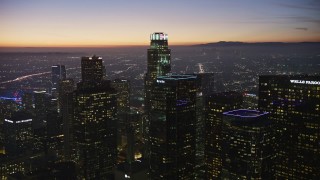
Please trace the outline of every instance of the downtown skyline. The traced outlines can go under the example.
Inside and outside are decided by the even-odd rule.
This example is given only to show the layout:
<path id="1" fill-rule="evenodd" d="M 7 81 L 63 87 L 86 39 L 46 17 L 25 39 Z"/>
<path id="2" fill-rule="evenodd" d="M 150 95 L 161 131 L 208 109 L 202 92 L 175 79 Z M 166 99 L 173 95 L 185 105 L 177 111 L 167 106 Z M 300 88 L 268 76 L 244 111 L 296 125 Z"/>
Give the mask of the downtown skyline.
<path id="1" fill-rule="evenodd" d="M 3 26 L 0 30 L 0 47 L 90 47 L 134 45 L 147 45 L 149 42 L 145 35 L 160 31 L 167 32 L 170 36 L 170 45 L 185 45 L 206 43 L 222 41 L 265 42 L 320 42 L 320 3 L 313 0 L 304 1 L 300 0 L 264 1 L 256 1 L 246 0 L 239 2 L 234 0 L 226 2 L 205 0 L 199 1 L 171 1 L 152 2 L 143 0 L 133 2 L 124 0 L 111 2 L 107 1 L 42 1 L 21 1 L 17 0 L 13 1 L 3 0 L 0 4 L 0 22 Z"/>
<path id="2" fill-rule="evenodd" d="M 151 34 L 149 47 L 112 48 L 0 48 L 8 52 L 0 52 L 2 65 L 0 71 L 0 86 L 0 179 L 108 179 L 113 180 L 138 179 L 209 179 L 316 179 L 319 175 L 317 163 L 319 155 L 318 149 L 320 108 L 319 94 L 320 90 L 319 61 L 319 43 L 259 43 L 246 46 L 223 46 L 215 46 L 211 44 L 199 46 L 172 46 L 167 43 L 170 39 L 166 33 L 156 32 Z M 9 52 L 13 49 L 24 49 L 23 51 Z M 86 55 L 93 52 L 100 52 L 95 55 Z M 26 52 L 30 49 L 34 52 Z"/>

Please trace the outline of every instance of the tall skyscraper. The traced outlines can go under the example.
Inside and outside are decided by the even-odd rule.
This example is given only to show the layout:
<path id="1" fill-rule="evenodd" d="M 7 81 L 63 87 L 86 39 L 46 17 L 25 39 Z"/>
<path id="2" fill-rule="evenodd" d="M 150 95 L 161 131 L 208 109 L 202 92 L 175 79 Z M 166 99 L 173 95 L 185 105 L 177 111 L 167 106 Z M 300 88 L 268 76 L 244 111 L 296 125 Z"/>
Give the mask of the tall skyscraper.
<path id="1" fill-rule="evenodd" d="M 75 89 L 75 85 L 73 80 L 71 79 L 64 79 L 66 80 L 61 80 L 59 83 L 59 88 L 58 93 L 59 91 L 58 102 L 58 111 L 62 117 L 62 131 L 64 135 L 63 137 L 64 149 L 64 159 L 66 160 L 70 160 L 71 158 L 71 139 L 72 133 L 71 135 L 72 130 L 71 129 L 72 125 L 73 113 L 73 98 L 72 94 Z"/>
<path id="2" fill-rule="evenodd" d="M 167 34 L 161 33 L 154 33 L 150 35 L 151 44 L 150 42 L 150 48 L 148 49 L 147 76 L 150 76 L 154 81 L 158 76 L 162 76 L 165 75 L 171 71 L 171 57 L 170 55 L 171 51 L 168 47 L 168 38 Z"/>
<path id="3" fill-rule="evenodd" d="M 80 170 L 80 178 L 91 179 L 108 179 L 112 172 L 112 170 L 116 163 L 117 152 L 116 133 L 117 104 L 116 97 L 116 91 L 112 88 L 111 88 L 109 83 L 105 82 L 91 88 L 85 86 L 82 88 L 80 84 L 74 94 L 74 107 L 73 134 L 74 148 L 76 155 L 75 160 Z"/>
<path id="4" fill-rule="evenodd" d="M 103 79 L 103 64 L 102 57 L 100 57 L 93 55 L 95 56 L 89 57 L 82 57 L 81 60 L 81 66 L 82 82 L 86 83 L 90 82 L 94 82 L 98 83 L 102 81 Z"/>
<path id="5" fill-rule="evenodd" d="M 148 50 L 147 71 L 145 78 L 145 94 L 146 92 L 145 103 L 146 109 L 150 108 L 149 107 L 150 99 L 150 93 L 155 81 L 158 76 L 163 76 L 171 72 L 171 51 L 168 47 L 168 38 L 167 34 L 157 32 L 150 35 L 150 41 L 151 39 L 150 47 Z"/>
<path id="6" fill-rule="evenodd" d="M 198 77 L 197 83 L 198 81 L 197 101 L 196 105 L 197 109 L 197 113 L 196 132 L 196 163 L 197 161 L 196 168 L 196 178 L 199 179 L 204 179 L 205 173 L 204 149 L 205 147 L 205 123 L 207 107 L 205 102 L 209 95 L 213 93 L 214 91 L 214 74 L 212 73 L 201 73 L 199 74 L 194 74 Z"/>
<path id="7" fill-rule="evenodd" d="M 221 179 L 222 165 L 222 156 L 221 158 L 222 150 L 222 134 L 223 112 L 232 110 L 240 108 L 242 104 L 242 94 L 235 92 L 224 92 L 220 93 L 215 93 L 206 98 L 206 103 L 207 111 L 206 109 L 205 130 L 205 161 L 206 179 Z"/>
<path id="8" fill-rule="evenodd" d="M 148 141 L 149 137 L 150 115 L 150 108 L 151 94 L 152 90 L 156 83 L 156 78 L 159 76 L 163 76 L 171 72 L 171 51 L 168 47 L 168 38 L 167 34 L 157 32 L 150 35 L 150 47 L 148 50 L 147 68 L 147 72 L 145 76 L 145 98 L 144 103 L 145 107 L 144 108 L 147 115 L 144 122 L 143 121 L 144 127 L 144 139 L 147 151 L 148 152 L 149 147 L 149 143 Z M 144 155 L 147 159 L 149 155 L 150 154 L 146 153 L 145 153 Z"/>
<path id="9" fill-rule="evenodd" d="M 58 86 L 59 81 L 62 80 L 66 79 L 66 70 L 64 65 L 55 65 L 53 66 L 52 67 L 52 84 L 54 88 L 57 88 Z"/>
<path id="10" fill-rule="evenodd" d="M 127 119 L 128 119 L 130 112 L 130 103 L 129 105 L 130 99 L 130 83 L 128 80 L 122 79 L 116 79 L 111 82 L 111 86 L 117 91 L 117 110 L 118 114 L 117 129 L 117 143 L 118 149 L 122 149 L 124 145 L 128 145 L 127 144 L 123 137 L 127 137 L 126 129 L 128 125 Z"/>
<path id="11" fill-rule="evenodd" d="M 101 57 L 94 56 L 92 57 L 82 57 L 81 61 L 82 75 L 82 82 L 77 84 L 77 88 L 71 95 L 73 103 L 71 108 L 67 106 L 66 111 L 72 111 L 72 127 L 69 127 L 69 134 L 72 134 L 71 139 L 73 143 L 70 149 L 74 154 L 73 158 L 79 168 L 79 174 L 78 178 L 91 179 L 110 179 L 113 175 L 113 169 L 116 163 L 117 153 L 117 101 L 117 93 L 115 89 L 111 87 L 110 81 L 103 81 L 102 61 Z M 68 121 L 70 117 L 66 117 Z"/>
<path id="12" fill-rule="evenodd" d="M 159 76 L 156 81 L 151 93 L 150 126 L 150 178 L 153 179 L 193 179 L 194 177 L 195 160 L 196 112 L 196 101 L 197 85 L 196 83 L 197 77 L 193 75 L 171 75 L 167 76 Z"/>
<path id="13" fill-rule="evenodd" d="M 274 125 L 277 132 L 276 137 L 277 141 L 276 152 L 276 157 L 274 165 L 275 174 L 275 178 L 280 179 L 317 179 L 320 175 L 320 169 L 319 165 L 320 159 L 320 146 L 319 142 L 320 136 L 319 132 L 320 126 L 320 76 L 297 75 L 291 76 L 285 76 L 281 75 L 277 76 L 267 76 L 259 76 L 259 106 L 260 110 L 270 112 L 270 119 Z"/>
<path id="14" fill-rule="evenodd" d="M 268 119 L 268 113 L 254 110 L 238 109 L 239 110 L 228 111 L 223 113 L 222 138 L 222 168 L 221 179 L 231 179 L 229 180 L 238 179 L 274 179 L 272 176 L 272 163 L 274 159 L 274 155 L 273 151 L 275 138 L 274 137 L 273 129 L 271 123 Z"/>

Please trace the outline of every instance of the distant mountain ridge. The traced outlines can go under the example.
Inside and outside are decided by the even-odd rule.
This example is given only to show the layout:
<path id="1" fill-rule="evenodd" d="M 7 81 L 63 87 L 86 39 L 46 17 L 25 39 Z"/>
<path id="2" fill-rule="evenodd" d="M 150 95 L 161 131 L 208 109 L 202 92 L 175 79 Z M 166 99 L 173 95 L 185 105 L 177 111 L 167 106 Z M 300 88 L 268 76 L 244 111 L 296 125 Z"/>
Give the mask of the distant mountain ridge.
<path id="1" fill-rule="evenodd" d="M 245 42 L 231 41 L 220 41 L 218 42 L 202 44 L 198 44 L 194 46 L 202 46 L 219 47 L 237 46 L 273 46 L 278 45 L 276 46 L 287 45 L 320 45 L 320 42 L 295 42 L 291 43 L 283 42 L 265 42 L 249 43 Z"/>

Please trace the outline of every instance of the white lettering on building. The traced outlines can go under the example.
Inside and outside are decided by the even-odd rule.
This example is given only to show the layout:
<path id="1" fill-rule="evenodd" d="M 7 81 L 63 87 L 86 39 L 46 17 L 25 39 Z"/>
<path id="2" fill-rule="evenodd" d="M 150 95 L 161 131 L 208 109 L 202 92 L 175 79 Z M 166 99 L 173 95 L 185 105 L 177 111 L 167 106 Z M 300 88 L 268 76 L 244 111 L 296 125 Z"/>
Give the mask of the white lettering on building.
<path id="1" fill-rule="evenodd" d="M 163 80 L 157 80 L 157 83 L 165 83 L 165 81 Z"/>
<path id="2" fill-rule="evenodd" d="M 303 84 L 316 85 L 320 85 L 320 81 L 313 81 L 299 80 L 290 80 L 291 83 L 296 84 Z"/>
<path id="3" fill-rule="evenodd" d="M 6 119 L 5 118 L 5 122 L 14 123 L 21 123 L 30 122 L 33 120 L 31 119 L 24 120 L 18 121 L 14 121 Z"/>

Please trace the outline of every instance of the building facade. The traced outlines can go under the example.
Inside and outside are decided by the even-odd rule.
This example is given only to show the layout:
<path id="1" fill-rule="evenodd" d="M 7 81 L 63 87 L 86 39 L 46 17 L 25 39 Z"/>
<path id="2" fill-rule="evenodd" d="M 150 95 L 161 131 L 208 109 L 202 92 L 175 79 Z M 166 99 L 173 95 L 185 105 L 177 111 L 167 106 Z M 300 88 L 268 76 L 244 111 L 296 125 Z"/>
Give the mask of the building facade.
<path id="1" fill-rule="evenodd" d="M 73 148 L 75 153 L 75 160 L 80 170 L 79 175 L 80 178 L 91 179 L 108 179 L 112 174 L 112 170 L 116 163 L 117 151 L 116 123 L 117 115 L 117 110 L 116 91 L 106 82 L 101 82 L 101 85 L 96 86 L 89 88 L 85 85 L 83 88 L 80 83 L 77 89 L 73 94 L 73 114 L 74 112 L 72 127 Z"/>
<path id="2" fill-rule="evenodd" d="M 152 91 L 151 96 L 150 123 L 150 165 L 149 170 L 151 179 L 194 179 L 195 167 L 196 121 L 196 98 L 197 88 L 196 81 L 197 77 L 193 75 L 171 75 L 169 76 L 161 76 L 157 78 L 155 86 Z"/>
<path id="3" fill-rule="evenodd" d="M 67 104 L 63 102 L 67 99 L 66 98 L 67 94 L 73 92 L 75 89 L 75 84 L 73 80 L 74 79 L 67 79 L 59 81 L 58 96 L 58 108 L 57 108 L 59 113 L 62 114 L 62 110 L 63 104 Z"/>
<path id="4" fill-rule="evenodd" d="M 212 73 L 200 73 L 198 74 L 194 74 L 198 77 L 197 82 L 198 86 L 196 108 L 197 106 L 197 110 L 196 135 L 196 163 L 197 161 L 196 168 L 196 178 L 199 179 L 204 179 L 205 177 L 205 160 L 204 156 L 205 142 L 205 124 L 207 108 L 206 100 L 207 100 L 210 94 L 214 93 L 214 74 Z"/>
<path id="5" fill-rule="evenodd" d="M 274 167 L 275 177 L 278 179 L 317 179 L 320 175 L 319 163 L 320 161 L 320 146 L 319 141 L 320 137 L 319 133 L 320 125 L 320 76 L 297 75 L 291 76 L 266 76 L 259 76 L 259 110 L 270 112 L 270 119 L 274 125 L 277 132 L 276 158 L 275 160 Z"/>
<path id="6" fill-rule="evenodd" d="M 104 74 L 102 57 L 100 57 L 93 55 L 95 56 L 89 57 L 82 57 L 81 60 L 81 68 L 82 82 L 94 82 L 98 83 L 102 81 L 103 79 Z"/>
<path id="7" fill-rule="evenodd" d="M 145 76 L 144 83 L 145 98 L 144 99 L 144 109 L 146 114 L 146 118 L 145 118 L 143 123 L 144 125 L 143 130 L 144 128 L 144 141 L 146 148 L 144 155 L 145 158 L 148 158 L 149 154 L 148 155 L 149 149 L 149 139 L 150 117 L 150 110 L 151 106 L 150 105 L 152 89 L 156 84 L 156 78 L 159 76 L 163 76 L 171 72 L 171 51 L 168 47 L 168 35 L 161 32 L 156 32 L 150 35 L 150 43 L 150 47 L 147 52 L 147 72 Z"/>
<path id="8" fill-rule="evenodd" d="M 265 179 L 273 179 L 272 167 L 272 163 L 274 159 L 274 153 L 273 151 L 275 139 L 271 123 L 268 119 L 268 113 L 255 110 L 237 109 L 238 110 L 228 111 L 223 113 L 222 140 L 222 171 L 221 175 L 222 179 L 250 179 L 254 180 Z"/>
<path id="9" fill-rule="evenodd" d="M 206 179 L 220 179 L 222 170 L 222 136 L 223 112 L 232 110 L 240 108 L 242 104 L 243 99 L 241 94 L 236 92 L 225 92 L 221 93 L 215 93 L 208 96 L 206 100 L 206 104 L 207 110 L 206 109 L 205 130 L 205 163 Z"/>

